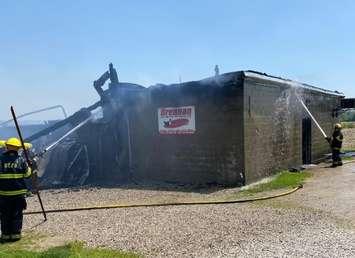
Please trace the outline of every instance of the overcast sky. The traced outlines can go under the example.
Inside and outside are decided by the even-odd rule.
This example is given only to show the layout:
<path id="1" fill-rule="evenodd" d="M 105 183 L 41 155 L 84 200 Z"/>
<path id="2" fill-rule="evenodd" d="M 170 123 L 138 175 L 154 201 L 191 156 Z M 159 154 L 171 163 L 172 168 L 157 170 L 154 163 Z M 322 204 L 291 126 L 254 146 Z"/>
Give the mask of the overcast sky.
<path id="1" fill-rule="evenodd" d="M 177 83 L 180 75 L 183 81 L 197 80 L 213 75 L 215 63 L 219 65 L 222 73 L 247 69 L 257 70 L 274 75 L 297 80 L 324 88 L 341 91 L 349 97 L 355 97 L 354 89 L 355 73 L 355 1 L 317 1 L 307 0 L 289 1 L 232 1 L 184 0 L 138 1 L 14 1 L 0 0 L 0 121 L 9 118 L 9 105 L 14 105 L 18 113 L 25 112 L 62 103 L 70 114 L 83 106 L 88 106 L 99 99 L 91 83 L 106 70 L 109 62 L 113 62 L 118 70 L 120 80 L 137 83 L 147 86 L 158 83 Z M 43 114 L 38 118 L 60 118 L 60 110 Z"/>

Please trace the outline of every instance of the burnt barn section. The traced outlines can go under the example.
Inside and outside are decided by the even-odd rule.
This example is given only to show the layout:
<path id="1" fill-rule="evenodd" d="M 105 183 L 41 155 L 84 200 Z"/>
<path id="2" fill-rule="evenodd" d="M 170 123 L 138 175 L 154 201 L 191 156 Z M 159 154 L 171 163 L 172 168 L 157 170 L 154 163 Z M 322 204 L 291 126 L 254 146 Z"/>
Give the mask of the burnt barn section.
<path id="1" fill-rule="evenodd" d="M 342 94 L 283 79 L 252 71 L 243 71 L 224 74 L 202 80 L 170 85 L 157 85 L 146 88 L 135 84 L 118 82 L 117 78 L 111 81 L 107 90 L 101 88 L 102 84 L 94 86 L 102 99 L 87 109 L 94 114 L 94 118 L 50 152 L 46 159 L 41 180 L 46 187 L 61 186 L 98 185 L 104 186 L 117 185 L 133 182 L 138 183 L 168 183 L 188 185 L 204 185 L 215 184 L 227 186 L 245 185 L 272 174 L 277 171 L 302 164 L 315 162 L 323 157 L 329 150 L 327 143 L 294 97 L 295 92 L 301 94 L 307 105 L 327 134 L 331 133 L 333 123 L 337 122 L 337 110 L 341 109 Z"/>

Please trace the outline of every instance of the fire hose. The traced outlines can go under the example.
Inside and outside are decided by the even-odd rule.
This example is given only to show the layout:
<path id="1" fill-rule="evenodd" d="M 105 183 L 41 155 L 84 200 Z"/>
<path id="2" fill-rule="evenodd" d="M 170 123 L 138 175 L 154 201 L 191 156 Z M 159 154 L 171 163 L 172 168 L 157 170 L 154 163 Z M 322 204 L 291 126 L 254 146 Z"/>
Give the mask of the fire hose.
<path id="1" fill-rule="evenodd" d="M 322 128 L 314 117 L 305 104 L 302 100 L 300 96 L 297 93 L 296 96 L 299 101 L 305 110 L 311 118 L 320 131 L 324 137 L 325 138 L 327 138 L 327 136 L 323 129 Z"/>
<path id="2" fill-rule="evenodd" d="M 243 203 L 251 202 L 260 201 L 277 198 L 288 195 L 294 193 L 300 189 L 304 187 L 301 183 L 300 185 L 288 191 L 279 194 L 268 196 L 258 197 L 254 198 L 231 200 L 223 200 L 207 201 L 185 202 L 158 203 L 153 203 L 145 204 L 141 203 L 131 204 L 116 204 L 110 205 L 90 206 L 84 207 L 70 208 L 54 209 L 46 210 L 46 213 L 60 213 L 64 212 L 87 211 L 91 210 L 114 209 L 136 208 L 143 207 L 152 207 L 175 206 L 198 205 L 210 205 Z M 31 215 L 42 214 L 42 211 L 30 211 L 23 214 L 26 215 Z M 355 159 L 350 161 L 344 162 L 344 165 L 355 162 Z"/>
<path id="3" fill-rule="evenodd" d="M 59 213 L 66 212 L 83 211 L 90 210 L 113 209 L 131 208 L 146 207 L 154 207 L 175 206 L 198 205 L 207 205 L 230 204 L 252 202 L 266 200 L 280 197 L 288 195 L 293 193 L 304 187 L 302 184 L 288 191 L 278 194 L 269 196 L 250 198 L 246 199 L 228 200 L 201 201 L 181 202 L 159 203 L 150 203 L 146 204 L 142 203 L 130 204 L 119 204 L 96 206 L 80 207 L 74 208 L 70 208 L 54 209 L 46 210 L 46 213 Z M 41 211 L 30 211 L 23 214 L 28 215 L 43 214 Z"/>
<path id="4" fill-rule="evenodd" d="M 34 156 L 37 158 L 37 159 L 41 157 L 47 152 L 52 149 L 56 146 L 66 138 L 74 132 L 80 128 L 93 118 L 89 117 L 83 121 L 76 126 L 70 130 L 57 140 L 53 143 L 46 147 L 44 150 Z"/>

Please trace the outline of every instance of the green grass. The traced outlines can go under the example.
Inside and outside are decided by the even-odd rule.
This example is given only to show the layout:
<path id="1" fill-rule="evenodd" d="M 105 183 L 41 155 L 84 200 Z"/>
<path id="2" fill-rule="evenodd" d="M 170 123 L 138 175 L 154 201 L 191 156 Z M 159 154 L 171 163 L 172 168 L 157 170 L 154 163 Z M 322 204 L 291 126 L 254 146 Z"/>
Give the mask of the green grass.
<path id="1" fill-rule="evenodd" d="M 256 185 L 253 187 L 248 189 L 242 190 L 241 191 L 242 193 L 251 194 L 257 193 L 265 191 L 275 190 L 285 188 L 292 188 L 296 187 L 304 182 L 307 178 L 311 177 L 311 173 L 306 171 L 304 172 L 296 173 L 292 173 L 287 171 L 283 171 L 277 175 L 269 182 Z"/>
<path id="2" fill-rule="evenodd" d="M 343 162 L 344 161 L 347 161 L 354 160 L 354 157 L 342 157 Z"/>
<path id="3" fill-rule="evenodd" d="M 85 258 L 97 258 L 101 257 L 114 258 L 129 258 L 142 257 L 137 254 L 106 249 L 100 248 L 89 248 L 85 246 L 82 242 L 73 242 L 63 246 L 54 247 L 44 251 L 39 251 L 31 250 L 30 246 L 32 246 L 37 241 L 41 239 L 36 236 L 30 239 L 27 235 L 23 240 L 15 243 L 0 244 L 0 257 L 3 258 Z"/>
<path id="4" fill-rule="evenodd" d="M 355 128 L 355 122 L 341 122 L 342 128 Z"/>

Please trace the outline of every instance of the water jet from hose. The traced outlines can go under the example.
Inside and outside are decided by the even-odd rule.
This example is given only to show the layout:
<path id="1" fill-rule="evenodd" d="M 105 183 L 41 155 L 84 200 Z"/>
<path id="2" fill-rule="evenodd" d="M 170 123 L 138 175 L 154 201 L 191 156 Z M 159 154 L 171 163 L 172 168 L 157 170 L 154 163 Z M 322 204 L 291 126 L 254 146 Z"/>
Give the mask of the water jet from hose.
<path id="1" fill-rule="evenodd" d="M 327 135 L 326 134 L 317 121 L 309 110 L 300 97 L 296 92 L 296 96 L 297 98 L 300 102 L 306 111 L 314 122 L 321 132 L 326 139 L 327 137 Z"/>

